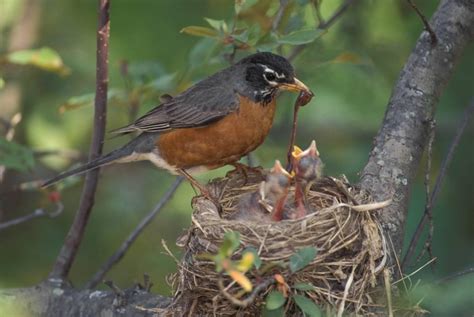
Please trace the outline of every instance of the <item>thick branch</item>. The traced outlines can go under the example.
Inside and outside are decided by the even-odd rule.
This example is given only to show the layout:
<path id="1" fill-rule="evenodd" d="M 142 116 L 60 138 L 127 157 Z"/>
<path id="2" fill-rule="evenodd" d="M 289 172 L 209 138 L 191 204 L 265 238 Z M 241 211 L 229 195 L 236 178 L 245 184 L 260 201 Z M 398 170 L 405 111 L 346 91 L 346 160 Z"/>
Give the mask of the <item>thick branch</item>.
<path id="1" fill-rule="evenodd" d="M 56 288 L 45 285 L 40 285 L 31 288 L 0 290 L 0 303 L 2 303 L 1 311 L 5 312 L 10 316 L 32 316 L 39 317 L 62 316 L 129 316 L 133 317 L 137 316 L 158 316 L 165 315 L 159 313 L 160 308 L 166 308 L 170 303 L 171 299 L 143 291 L 132 289 L 124 291 L 123 298 L 118 299 L 116 294 L 110 291 L 101 291 L 69 289 Z"/>
<path id="2" fill-rule="evenodd" d="M 389 101 L 382 125 L 377 135 L 367 164 L 361 174 L 361 185 L 372 193 L 377 201 L 393 197 L 393 204 L 386 208 L 382 214 L 382 220 L 393 240 L 398 254 L 401 249 L 409 200 L 409 194 L 425 147 L 427 142 L 430 125 L 435 113 L 435 107 L 465 47 L 474 37 L 474 2 L 467 0 L 443 0 L 429 23 L 438 37 L 438 43 L 433 47 L 428 32 L 424 31 L 418 40 L 416 46 L 403 69 Z"/>
<path id="3" fill-rule="evenodd" d="M 99 0 L 99 19 L 97 33 L 97 51 L 96 84 L 94 124 L 94 130 L 90 149 L 89 160 L 93 160 L 101 155 L 105 133 L 108 79 L 108 42 L 110 29 L 109 10 L 109 0 Z M 94 202 L 99 172 L 98 168 L 87 173 L 83 190 L 78 210 L 73 223 L 57 258 L 52 271 L 49 278 L 56 278 L 63 279 L 67 278 L 69 272 L 81 242 Z"/>

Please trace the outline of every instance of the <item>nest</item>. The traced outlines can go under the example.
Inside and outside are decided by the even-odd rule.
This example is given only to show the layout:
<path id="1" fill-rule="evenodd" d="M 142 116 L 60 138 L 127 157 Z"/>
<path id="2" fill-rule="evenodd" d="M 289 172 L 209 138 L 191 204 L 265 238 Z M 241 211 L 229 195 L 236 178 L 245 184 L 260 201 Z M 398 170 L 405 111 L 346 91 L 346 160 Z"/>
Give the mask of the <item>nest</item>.
<path id="1" fill-rule="evenodd" d="M 224 178 L 213 181 L 208 186 L 220 199 L 222 209 L 219 215 L 214 204 L 203 198 L 194 199 L 193 225 L 177 244 L 184 249 L 183 259 L 178 263 L 179 271 L 168 278 L 175 292 L 175 307 L 179 311 L 190 316 L 259 316 L 267 294 L 277 287 L 274 276 L 279 273 L 290 287 L 289 292 L 297 292 L 311 299 L 326 311 L 345 313 L 366 314 L 374 303 L 374 288 L 386 264 L 387 255 L 385 241 L 381 227 L 377 219 L 377 211 L 389 203 L 374 203 L 369 194 L 350 185 L 344 177 L 338 178 L 325 177 L 312 186 L 307 199 L 313 212 L 301 219 L 267 223 L 228 220 L 242 196 L 257 189 L 264 176 L 259 172 L 249 174 L 246 184 L 241 174 L 228 175 Z M 215 263 L 210 260 L 204 260 L 199 255 L 206 253 L 217 254 L 227 231 L 239 231 L 241 243 L 233 258 L 240 259 L 242 250 L 250 246 L 256 249 L 263 263 L 287 263 L 296 250 L 309 246 L 317 247 L 318 252 L 313 262 L 293 274 L 287 269 L 277 266 L 262 274 L 253 269 L 246 274 L 254 286 L 252 294 L 243 294 L 241 287 L 225 274 L 217 273 Z M 287 317 L 301 314 L 294 303 L 287 301 L 285 308 Z M 290 288 L 297 283 L 310 283 L 315 287 L 307 291 L 295 291 Z M 290 201 L 294 192 L 293 185 L 290 191 Z"/>

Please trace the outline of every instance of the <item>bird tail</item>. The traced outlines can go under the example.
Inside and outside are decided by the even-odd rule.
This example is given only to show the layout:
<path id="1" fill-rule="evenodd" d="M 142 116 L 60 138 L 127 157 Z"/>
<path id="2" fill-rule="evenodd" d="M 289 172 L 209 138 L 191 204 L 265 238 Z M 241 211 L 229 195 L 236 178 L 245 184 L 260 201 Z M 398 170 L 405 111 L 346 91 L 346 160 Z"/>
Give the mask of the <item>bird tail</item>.
<path id="1" fill-rule="evenodd" d="M 120 148 L 109 153 L 105 155 L 95 159 L 83 165 L 68 171 L 61 173 L 54 177 L 43 183 L 41 187 L 47 187 L 51 185 L 56 183 L 61 180 L 74 175 L 79 175 L 111 163 L 131 154 L 127 148 Z"/>

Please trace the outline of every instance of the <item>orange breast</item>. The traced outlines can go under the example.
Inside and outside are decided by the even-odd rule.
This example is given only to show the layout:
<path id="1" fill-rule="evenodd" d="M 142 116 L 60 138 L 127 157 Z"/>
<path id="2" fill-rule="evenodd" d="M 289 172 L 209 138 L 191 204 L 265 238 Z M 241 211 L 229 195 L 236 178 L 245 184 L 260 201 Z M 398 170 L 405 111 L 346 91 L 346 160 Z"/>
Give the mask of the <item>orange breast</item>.
<path id="1" fill-rule="evenodd" d="M 276 106 L 275 100 L 264 106 L 254 104 L 248 99 L 240 96 L 240 106 L 239 110 L 212 124 L 202 127 L 171 130 L 161 135 L 156 143 L 161 155 L 167 163 L 176 167 L 186 169 L 201 166 L 205 166 L 210 169 L 217 168 L 224 165 L 235 162 L 262 144 L 272 125 Z"/>

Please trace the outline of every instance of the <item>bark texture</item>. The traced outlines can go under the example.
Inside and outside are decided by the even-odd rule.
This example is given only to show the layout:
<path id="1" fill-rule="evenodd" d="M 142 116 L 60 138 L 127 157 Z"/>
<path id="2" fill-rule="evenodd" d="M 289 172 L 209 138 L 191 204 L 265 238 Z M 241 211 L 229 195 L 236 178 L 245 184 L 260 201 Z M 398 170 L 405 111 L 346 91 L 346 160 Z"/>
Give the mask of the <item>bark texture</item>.
<path id="1" fill-rule="evenodd" d="M 369 190 L 378 201 L 392 198 L 393 203 L 382 212 L 382 220 L 385 228 L 393 241 L 396 251 L 400 253 L 403 241 L 405 225 L 410 195 L 411 187 L 415 178 L 428 137 L 430 128 L 440 96 L 454 71 L 455 66 L 467 44 L 474 39 L 474 0 L 443 0 L 429 23 L 436 34 L 438 40 L 436 45 L 432 44 L 428 32 L 424 31 L 419 38 L 414 49 L 400 74 L 389 101 L 382 125 L 377 135 L 367 164 L 361 174 L 361 183 L 362 187 Z"/>
<path id="2" fill-rule="evenodd" d="M 160 308 L 167 307 L 172 299 L 137 290 L 125 290 L 120 297 L 110 291 L 86 290 L 77 290 L 70 288 L 63 288 L 42 284 L 31 288 L 0 290 L 0 316 L 24 316 L 45 317 L 68 316 L 81 317 L 100 316 L 104 317 L 127 316 L 133 317 L 154 316 L 161 316 Z"/>

